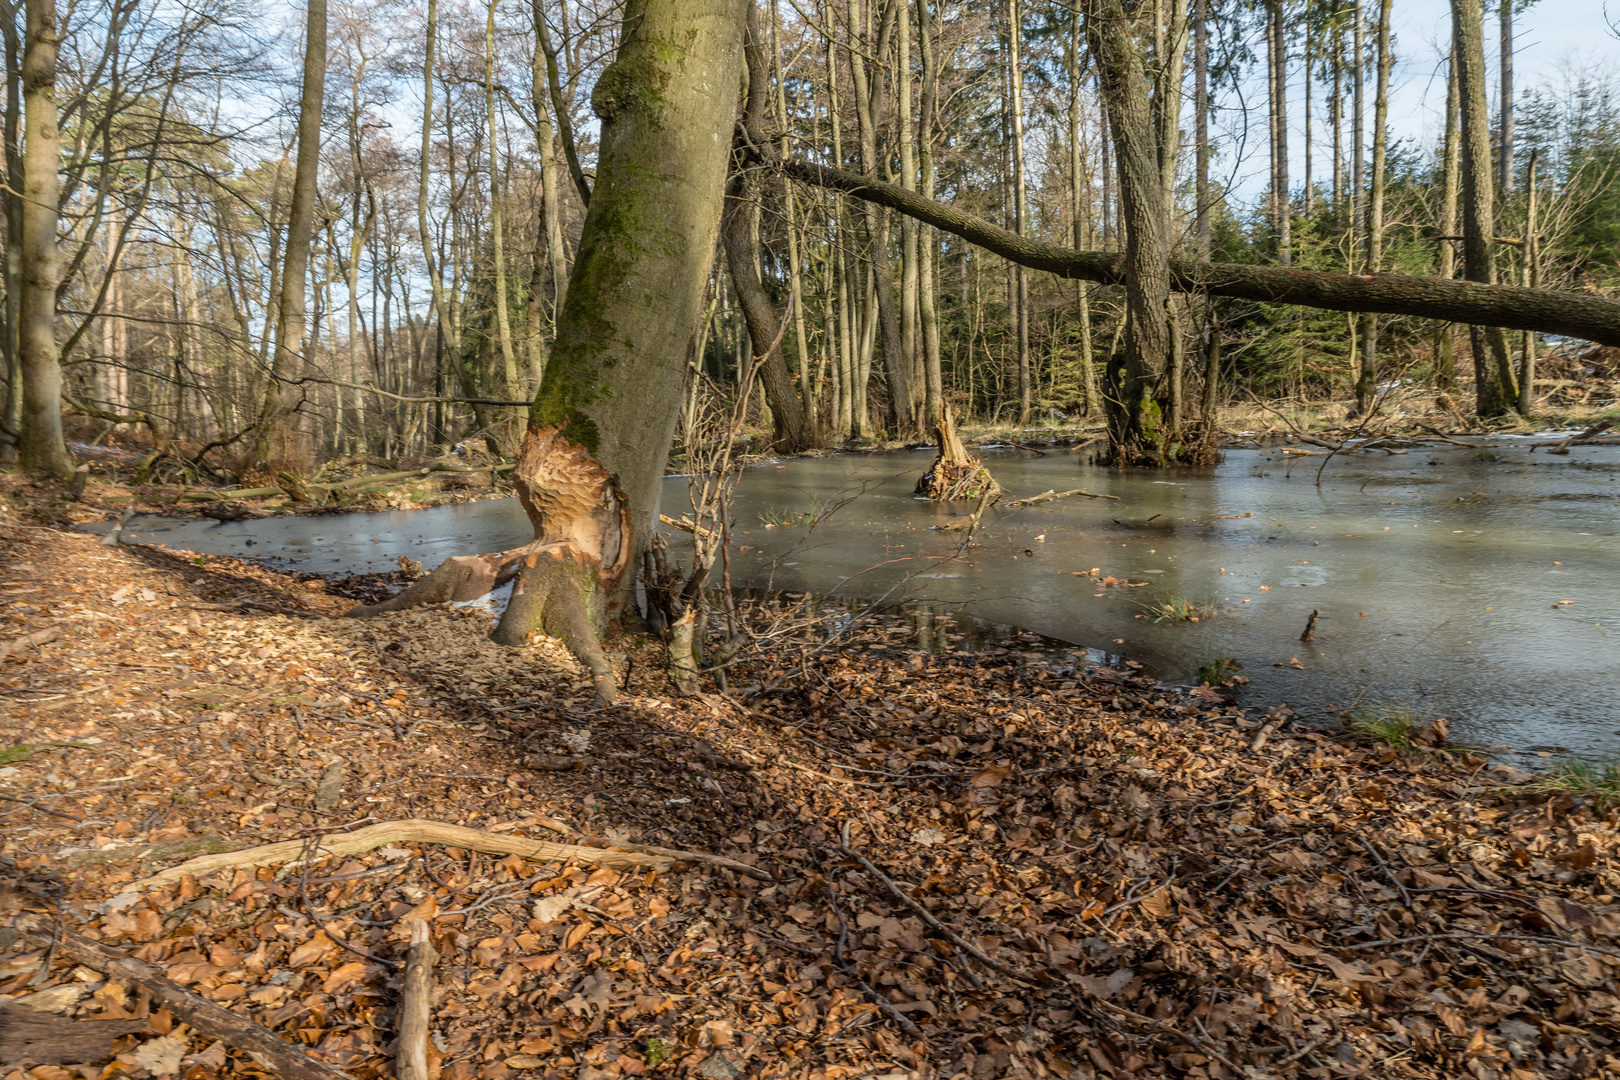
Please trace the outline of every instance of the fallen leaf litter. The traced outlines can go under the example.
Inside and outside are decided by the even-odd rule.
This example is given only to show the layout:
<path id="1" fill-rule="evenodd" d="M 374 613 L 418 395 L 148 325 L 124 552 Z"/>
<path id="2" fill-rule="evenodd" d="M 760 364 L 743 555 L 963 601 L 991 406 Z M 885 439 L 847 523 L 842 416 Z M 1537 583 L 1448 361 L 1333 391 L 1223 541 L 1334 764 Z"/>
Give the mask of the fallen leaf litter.
<path id="1" fill-rule="evenodd" d="M 1213 695 L 1182 700 L 1125 670 L 1078 673 L 1013 647 L 921 654 L 891 633 L 819 659 L 817 681 L 756 698 L 669 698 L 658 645 L 629 643 L 626 703 L 596 711 L 584 672 L 552 642 L 509 651 L 484 641 L 491 620 L 478 610 L 424 609 L 364 622 L 331 618 L 349 604 L 312 584 L 222 559 L 122 548 L 4 518 L 0 573 L 36 588 L 0 609 L 4 642 L 58 626 L 55 639 L 17 648 L 0 670 L 5 765 L 0 770 L 1 915 L 38 912 L 133 956 L 359 1080 L 392 1074 L 399 979 L 413 921 L 428 920 L 439 960 L 428 1069 L 443 1080 L 536 1076 L 987 1077 L 1615 1076 L 1620 940 L 1614 817 L 1568 798 L 1498 792 L 1524 777 L 1444 749 L 1411 760 L 1332 736 L 1247 716 Z M 0 952 L 0 997 L 70 1018 L 149 1020 L 146 1030 L 118 1038 L 110 1064 L 6 1066 L 5 1080 L 265 1074 L 237 1048 L 201 1036 L 93 971 L 17 939 Z M 745 864 L 768 881 L 699 861 L 633 871 L 406 841 L 323 859 L 320 840 L 411 817 L 584 848 L 697 850 Z M 200 855 L 296 840 L 303 858 L 132 888 L 136 881 Z M 733 684 L 771 683 L 786 654 L 744 664 Z"/>

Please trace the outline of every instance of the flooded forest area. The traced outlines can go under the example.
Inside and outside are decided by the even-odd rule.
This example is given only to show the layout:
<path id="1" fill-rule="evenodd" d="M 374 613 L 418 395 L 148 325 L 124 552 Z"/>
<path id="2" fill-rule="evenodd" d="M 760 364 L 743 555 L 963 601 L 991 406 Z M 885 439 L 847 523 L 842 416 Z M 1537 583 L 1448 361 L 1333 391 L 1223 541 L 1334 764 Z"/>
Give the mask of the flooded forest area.
<path id="1" fill-rule="evenodd" d="M 1596 0 L 996 0 L 306 0 L 19 2 L 0 9 L 6 79 L 0 333 L 0 1080 L 593 1080 L 1586 1078 L 1620 1080 L 1620 490 L 1620 27 Z"/>

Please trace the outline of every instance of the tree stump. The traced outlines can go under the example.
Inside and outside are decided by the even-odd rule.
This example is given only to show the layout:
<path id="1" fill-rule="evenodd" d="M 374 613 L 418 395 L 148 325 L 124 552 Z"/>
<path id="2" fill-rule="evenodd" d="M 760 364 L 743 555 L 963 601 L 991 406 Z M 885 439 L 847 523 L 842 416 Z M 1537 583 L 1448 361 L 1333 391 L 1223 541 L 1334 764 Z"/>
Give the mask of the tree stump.
<path id="1" fill-rule="evenodd" d="M 946 404 L 935 430 L 940 453 L 928 471 L 919 481 L 915 489 L 917 495 L 936 501 L 976 499 L 986 495 L 993 499 L 1000 495 L 999 485 L 978 459 L 969 456 L 955 429 L 953 410 Z"/>

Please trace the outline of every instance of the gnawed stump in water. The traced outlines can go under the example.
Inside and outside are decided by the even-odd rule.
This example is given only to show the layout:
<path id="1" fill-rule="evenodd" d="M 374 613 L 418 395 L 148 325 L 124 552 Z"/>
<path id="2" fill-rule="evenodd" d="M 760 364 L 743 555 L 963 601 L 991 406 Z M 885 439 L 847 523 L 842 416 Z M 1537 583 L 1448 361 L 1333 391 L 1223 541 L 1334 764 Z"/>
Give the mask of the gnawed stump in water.
<path id="1" fill-rule="evenodd" d="M 979 498 L 988 493 L 993 500 L 1000 495 L 999 485 L 979 460 L 969 456 L 956 432 L 952 409 L 947 405 L 936 428 L 939 454 L 928 471 L 919 481 L 915 489 L 916 494 L 932 500 L 943 501 Z"/>
<path id="2" fill-rule="evenodd" d="M 631 562 L 632 531 L 625 498 L 612 475 L 583 447 L 566 440 L 555 426 L 527 431 L 512 472 L 514 487 L 534 529 L 535 540 L 521 547 L 491 554 L 452 557 L 389 600 L 350 609 L 349 617 L 363 617 L 425 604 L 474 600 L 513 582 L 512 597 L 490 639 L 500 644 L 521 647 L 536 630 L 562 640 L 592 674 L 599 700 L 610 704 L 617 694 L 614 672 L 599 643 L 607 625 L 609 598 Z"/>

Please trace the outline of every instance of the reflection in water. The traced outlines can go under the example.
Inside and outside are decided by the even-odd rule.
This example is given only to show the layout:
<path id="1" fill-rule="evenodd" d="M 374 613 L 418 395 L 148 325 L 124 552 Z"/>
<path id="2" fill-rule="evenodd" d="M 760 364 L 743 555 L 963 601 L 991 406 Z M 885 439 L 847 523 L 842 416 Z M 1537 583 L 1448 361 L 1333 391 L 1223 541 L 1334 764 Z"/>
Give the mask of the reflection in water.
<path id="1" fill-rule="evenodd" d="M 1073 498 L 1036 507 L 988 512 L 971 548 L 959 551 L 962 534 L 935 530 L 973 509 L 920 502 L 910 492 L 930 457 L 921 452 L 799 460 L 752 469 L 737 489 L 735 583 L 750 587 L 907 601 L 918 637 L 940 633 L 939 617 L 958 612 L 1141 660 L 1169 681 L 1190 681 L 1200 663 L 1228 655 L 1244 662 L 1250 701 L 1285 701 L 1298 710 L 1392 700 L 1453 718 L 1459 736 L 1483 743 L 1562 745 L 1592 754 L 1620 750 L 1620 637 L 1619 450 L 1588 446 L 1563 459 L 1510 448 L 1485 461 L 1467 449 L 1417 449 L 1404 456 L 1335 457 L 1318 488 L 1313 479 L 1322 459 L 1291 459 L 1277 451 L 1234 451 L 1215 469 L 1171 473 L 1119 472 L 1079 464 L 1073 454 L 1009 451 L 985 455 L 1004 487 L 1015 496 L 1080 487 L 1121 501 Z M 338 572 L 392 569 L 400 553 L 432 565 L 452 554 L 495 550 L 528 540 L 528 524 L 514 500 L 501 500 L 418 511 L 224 524 L 143 519 L 127 535 L 177 548 L 296 561 L 309 569 Z M 1195 623 L 1154 622 L 1142 605 L 1177 597 L 1216 609 Z M 857 492 L 860 496 L 813 527 L 766 524 L 797 519 Z M 673 477 L 664 488 L 665 511 L 685 505 L 685 480 Z M 1312 610 L 1320 612 L 1312 643 L 1298 640 Z"/>

